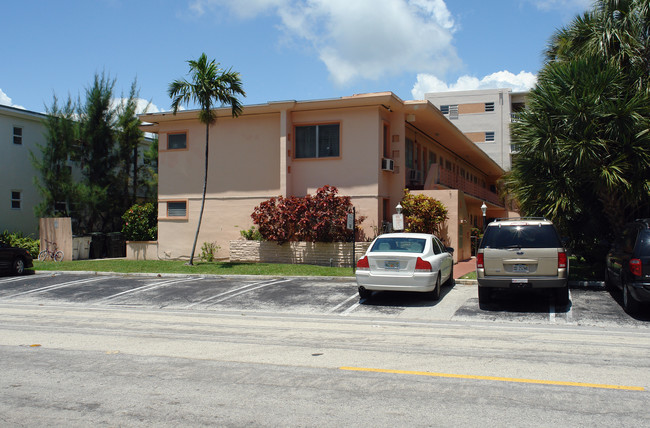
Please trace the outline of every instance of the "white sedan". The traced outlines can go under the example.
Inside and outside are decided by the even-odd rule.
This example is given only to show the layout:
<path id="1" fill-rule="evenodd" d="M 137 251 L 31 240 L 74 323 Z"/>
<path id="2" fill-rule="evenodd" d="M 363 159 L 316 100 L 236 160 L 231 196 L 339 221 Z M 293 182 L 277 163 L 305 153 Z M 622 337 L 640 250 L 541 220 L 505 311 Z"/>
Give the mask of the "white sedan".
<path id="1" fill-rule="evenodd" d="M 445 247 L 438 238 L 430 234 L 404 233 L 393 233 L 379 236 L 372 243 L 363 257 L 358 261 L 356 271 L 356 278 L 359 294 L 362 299 L 368 299 L 374 291 L 409 291 L 430 293 L 433 300 L 439 300 L 441 284 L 453 284 L 453 249 Z"/>

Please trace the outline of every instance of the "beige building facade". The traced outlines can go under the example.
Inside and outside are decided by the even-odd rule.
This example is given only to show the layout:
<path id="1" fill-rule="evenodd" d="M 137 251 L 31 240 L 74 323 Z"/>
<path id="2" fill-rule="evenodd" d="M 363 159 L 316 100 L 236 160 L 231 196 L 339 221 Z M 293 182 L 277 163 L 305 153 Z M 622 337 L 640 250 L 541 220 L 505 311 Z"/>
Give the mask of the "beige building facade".
<path id="1" fill-rule="evenodd" d="M 506 216 L 505 209 L 496 194 L 496 182 L 505 172 L 428 101 L 403 101 L 389 91 L 324 100 L 272 102 L 266 104 L 246 106 L 239 117 L 231 118 L 229 108 L 216 109 L 217 121 L 210 129 L 209 166 L 206 202 L 196 253 L 204 242 L 215 242 L 221 247 L 219 257 L 228 257 L 229 241 L 240 239 L 240 232 L 253 226 L 251 215 L 255 206 L 272 197 L 313 194 L 324 185 L 337 186 L 340 195 L 350 196 L 358 214 L 366 217 L 362 227 L 366 238 L 370 239 L 387 229 L 406 188 L 426 193 L 445 203 L 450 213 L 442 240 L 456 249 L 455 260 L 470 258 L 469 230 L 482 221 L 480 207 L 484 201 L 489 207 L 488 217 Z M 143 131 L 157 134 L 159 138 L 158 241 L 155 249 L 148 248 L 147 258 L 184 259 L 189 257 L 199 215 L 203 185 L 205 142 L 205 126 L 198 121 L 198 110 L 140 115 Z"/>

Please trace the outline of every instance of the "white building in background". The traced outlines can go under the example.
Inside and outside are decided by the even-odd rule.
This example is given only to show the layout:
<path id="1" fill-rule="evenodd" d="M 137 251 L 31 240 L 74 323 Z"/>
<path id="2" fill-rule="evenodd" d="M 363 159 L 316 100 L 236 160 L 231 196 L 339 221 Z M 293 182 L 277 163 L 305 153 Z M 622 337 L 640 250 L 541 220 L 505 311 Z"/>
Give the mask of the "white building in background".
<path id="1" fill-rule="evenodd" d="M 40 152 L 38 145 L 45 145 L 46 139 L 45 115 L 31 111 L 0 105 L 0 231 L 21 232 L 26 236 L 31 235 L 38 237 L 38 221 L 33 210 L 42 199 L 33 181 L 36 172 L 31 162 L 30 151 L 39 156 Z"/>
<path id="2" fill-rule="evenodd" d="M 510 135 L 510 124 L 516 117 L 517 113 L 525 108 L 525 100 L 527 92 L 514 93 L 509 89 L 489 89 L 487 90 L 478 90 L 434 93 L 426 93 L 425 98 L 441 110 L 446 117 L 473 142 L 487 154 L 502 168 L 506 171 L 510 170 L 513 156 L 516 152 L 516 147 L 511 146 Z"/>

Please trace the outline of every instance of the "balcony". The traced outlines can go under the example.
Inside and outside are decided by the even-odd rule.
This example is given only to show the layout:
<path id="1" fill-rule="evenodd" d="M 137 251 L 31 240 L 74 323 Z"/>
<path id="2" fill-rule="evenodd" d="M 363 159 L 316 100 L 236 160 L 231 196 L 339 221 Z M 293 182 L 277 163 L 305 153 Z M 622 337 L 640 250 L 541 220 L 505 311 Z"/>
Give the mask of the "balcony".
<path id="1" fill-rule="evenodd" d="M 499 206 L 504 206 L 498 195 L 488 189 L 484 188 L 480 185 L 461 177 L 458 173 L 445 169 L 440 169 L 437 164 L 432 164 L 424 182 L 420 182 L 415 180 L 407 181 L 407 188 L 412 190 L 448 188 L 461 190 L 466 194 L 474 197 L 480 200 L 486 201 Z M 410 179 L 413 175 L 417 176 L 416 172 L 412 170 Z"/>

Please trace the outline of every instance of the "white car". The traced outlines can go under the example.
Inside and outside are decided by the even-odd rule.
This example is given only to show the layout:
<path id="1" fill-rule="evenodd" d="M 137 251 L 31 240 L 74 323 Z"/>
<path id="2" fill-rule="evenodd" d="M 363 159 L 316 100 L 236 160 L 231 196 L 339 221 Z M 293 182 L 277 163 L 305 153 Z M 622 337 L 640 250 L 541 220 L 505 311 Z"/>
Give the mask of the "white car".
<path id="1" fill-rule="evenodd" d="M 430 293 L 432 299 L 437 301 L 440 297 L 441 284 L 453 284 L 453 249 L 445 247 L 438 238 L 430 234 L 404 233 L 392 233 L 379 236 L 372 243 L 363 257 L 357 262 L 356 277 L 360 299 L 369 299 L 373 291 L 409 291 Z"/>

